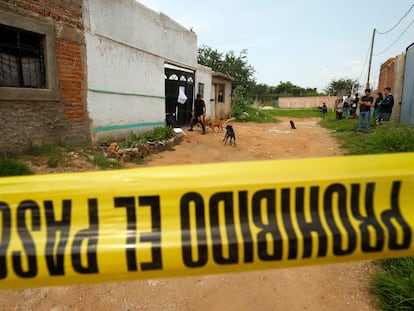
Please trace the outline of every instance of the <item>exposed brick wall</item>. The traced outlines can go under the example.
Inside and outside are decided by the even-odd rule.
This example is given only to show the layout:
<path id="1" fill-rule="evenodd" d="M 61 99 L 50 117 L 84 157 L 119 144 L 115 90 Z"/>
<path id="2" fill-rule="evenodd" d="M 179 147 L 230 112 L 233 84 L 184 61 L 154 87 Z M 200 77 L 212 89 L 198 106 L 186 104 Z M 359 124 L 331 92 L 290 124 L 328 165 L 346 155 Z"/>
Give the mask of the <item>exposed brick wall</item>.
<path id="1" fill-rule="evenodd" d="M 17 147 L 7 149 L 8 152 L 12 149 L 16 152 L 24 150 L 30 144 L 39 144 L 61 142 L 72 144 L 90 145 L 89 119 L 87 115 L 86 100 L 87 81 L 86 76 L 86 53 L 84 33 L 82 18 L 82 0 L 11 0 L 0 3 L 0 10 L 34 20 L 54 25 L 56 30 L 56 54 L 58 77 L 50 77 L 58 81 L 60 100 L 56 102 L 21 102 L 17 101 L 10 103 L 0 102 L 1 119 L 7 118 L 11 129 L 5 128 L 6 134 L 1 138 L 0 153 L 3 149 L 1 145 L 10 145 L 16 143 Z M 14 120 L 25 120 L 26 128 L 14 127 Z M 34 133 L 29 133 L 31 128 Z"/>
<path id="2" fill-rule="evenodd" d="M 395 63 L 395 58 L 391 58 L 381 65 L 378 86 L 378 90 L 383 93 L 384 88 L 388 86 L 392 89 L 394 89 L 394 83 Z"/>

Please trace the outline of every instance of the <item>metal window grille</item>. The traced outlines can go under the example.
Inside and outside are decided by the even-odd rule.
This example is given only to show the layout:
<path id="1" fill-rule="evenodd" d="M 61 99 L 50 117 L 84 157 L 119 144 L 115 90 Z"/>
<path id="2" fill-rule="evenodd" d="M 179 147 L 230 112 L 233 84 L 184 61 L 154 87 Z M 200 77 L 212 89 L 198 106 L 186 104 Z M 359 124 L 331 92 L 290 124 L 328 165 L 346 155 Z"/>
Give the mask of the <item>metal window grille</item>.
<path id="1" fill-rule="evenodd" d="M 44 55 L 44 35 L 37 34 L 27 31 L 6 26 L 0 24 L 0 87 L 40 88 L 46 88 L 46 79 Z"/>

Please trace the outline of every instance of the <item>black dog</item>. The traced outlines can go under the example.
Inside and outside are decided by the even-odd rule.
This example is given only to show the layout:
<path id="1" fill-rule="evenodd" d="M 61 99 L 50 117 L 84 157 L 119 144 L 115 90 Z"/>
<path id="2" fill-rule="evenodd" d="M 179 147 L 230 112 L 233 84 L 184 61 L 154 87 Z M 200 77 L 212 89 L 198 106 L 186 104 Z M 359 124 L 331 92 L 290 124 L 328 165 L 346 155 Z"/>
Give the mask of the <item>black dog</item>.
<path id="1" fill-rule="evenodd" d="M 232 127 L 232 125 L 227 125 L 226 128 L 226 132 L 225 136 L 223 140 L 225 142 L 224 145 L 228 144 L 227 143 L 227 141 L 230 137 L 230 144 L 233 144 L 234 147 L 236 144 L 236 140 L 235 133 Z"/>
<path id="2" fill-rule="evenodd" d="M 291 129 L 296 129 L 294 122 L 291 120 L 290 121 Z"/>

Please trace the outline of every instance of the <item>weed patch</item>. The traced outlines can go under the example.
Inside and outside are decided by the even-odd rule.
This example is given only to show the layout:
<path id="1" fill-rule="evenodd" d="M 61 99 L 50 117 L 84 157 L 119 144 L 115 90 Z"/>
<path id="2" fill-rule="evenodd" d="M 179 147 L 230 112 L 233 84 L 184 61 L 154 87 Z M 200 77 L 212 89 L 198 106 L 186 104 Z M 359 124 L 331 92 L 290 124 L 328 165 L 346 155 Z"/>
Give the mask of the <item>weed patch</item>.
<path id="1" fill-rule="evenodd" d="M 9 158 L 0 158 L 0 176 L 11 176 L 26 175 L 30 175 L 34 173 L 31 170 L 26 164 L 22 163 L 15 159 Z"/>

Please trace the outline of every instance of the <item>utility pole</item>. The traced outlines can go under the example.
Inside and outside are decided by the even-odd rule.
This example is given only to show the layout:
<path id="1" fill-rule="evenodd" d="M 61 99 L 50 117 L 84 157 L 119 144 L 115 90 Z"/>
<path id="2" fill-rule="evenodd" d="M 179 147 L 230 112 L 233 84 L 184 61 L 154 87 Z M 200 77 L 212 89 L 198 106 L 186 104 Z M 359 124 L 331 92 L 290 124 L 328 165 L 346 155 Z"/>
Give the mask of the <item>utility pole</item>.
<path id="1" fill-rule="evenodd" d="M 368 71 L 368 75 L 367 79 L 366 88 L 369 89 L 370 87 L 370 77 L 371 67 L 373 51 L 375 36 L 376 29 L 374 27 L 373 31 L 371 44 L 370 55 Z"/>

